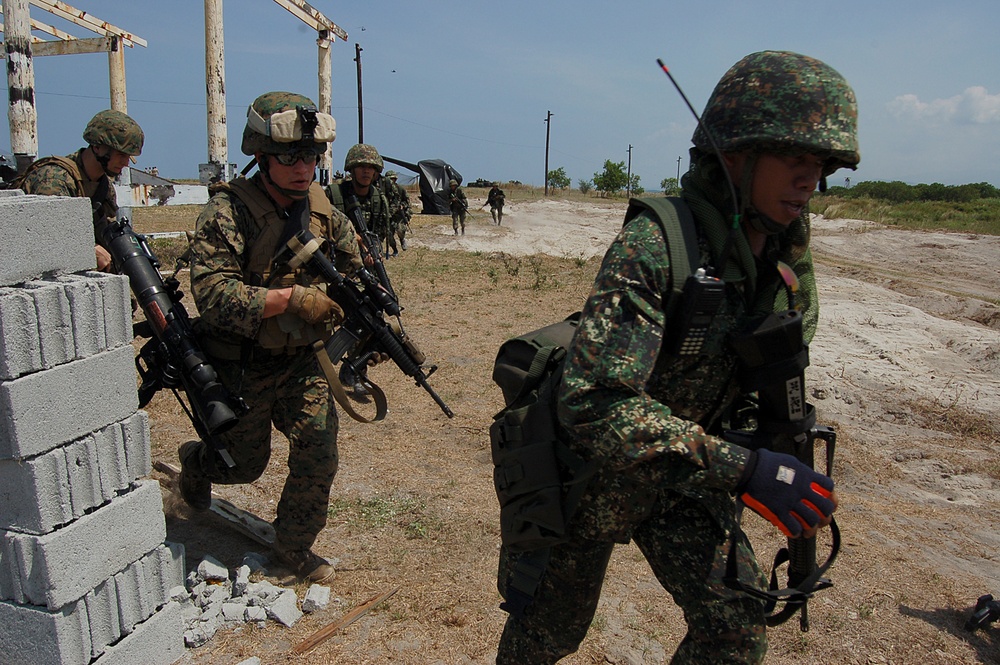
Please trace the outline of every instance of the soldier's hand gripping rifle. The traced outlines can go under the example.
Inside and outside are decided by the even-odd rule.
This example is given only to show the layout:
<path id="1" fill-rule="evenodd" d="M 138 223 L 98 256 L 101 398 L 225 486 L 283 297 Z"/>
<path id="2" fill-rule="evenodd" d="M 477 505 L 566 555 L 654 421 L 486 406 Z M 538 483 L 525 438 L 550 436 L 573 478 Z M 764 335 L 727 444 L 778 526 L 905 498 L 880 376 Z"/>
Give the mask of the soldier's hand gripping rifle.
<path id="1" fill-rule="evenodd" d="M 732 338 L 731 343 L 741 361 L 740 374 L 741 388 L 746 392 L 756 392 L 758 399 L 755 430 L 726 431 L 725 439 L 751 450 L 765 449 L 791 455 L 810 468 L 815 469 L 814 446 L 817 440 L 826 443 L 824 475 L 831 475 L 836 438 L 835 432 L 830 427 L 816 426 L 815 408 L 805 401 L 804 371 L 808 364 L 808 349 L 803 342 L 801 313 L 793 309 L 767 316 L 749 332 Z M 735 538 L 731 548 L 726 579 L 727 586 L 745 591 L 766 600 L 767 625 L 780 625 L 800 610 L 800 629 L 805 632 L 809 628 L 807 602 L 814 592 L 831 587 L 833 583 L 822 576 L 833 562 L 839 550 L 840 536 L 836 521 L 831 521 L 831 552 L 823 564 L 817 565 L 816 537 L 787 538 L 787 547 L 779 551 L 772 567 L 770 589 L 764 592 L 744 586 L 736 577 Z M 777 568 L 788 562 L 788 588 L 780 589 L 777 579 Z M 779 611 L 773 611 L 778 601 L 786 603 Z"/>
<path id="2" fill-rule="evenodd" d="M 387 355 L 404 374 L 414 379 L 417 385 L 423 388 L 450 419 L 455 415 L 430 385 L 427 378 L 438 368 L 432 364 L 424 373 L 424 356 L 408 337 L 399 322 L 400 306 L 396 300 L 373 275 L 363 268 L 356 272 L 361 285 L 341 275 L 322 250 L 323 243 L 307 230 L 301 230 L 291 239 L 275 258 L 272 277 L 302 267 L 328 284 L 328 295 L 344 309 L 344 320 L 340 327 L 326 343 L 317 342 L 317 352 L 322 362 L 324 353 L 332 363 L 357 358 L 352 368 L 359 375 L 376 353 Z M 385 399 L 382 391 L 369 381 L 368 385 L 378 402 Z M 357 420 L 369 422 L 356 415 L 350 407 L 338 398 L 338 402 Z M 381 406 L 380 411 L 373 420 L 379 420 L 386 414 Z M 396 326 L 386 321 L 386 317 L 395 318 Z M 332 373 L 331 384 L 335 383 L 336 373 Z"/>
<path id="3" fill-rule="evenodd" d="M 219 454 L 228 467 L 235 467 L 235 462 L 216 437 L 234 426 L 246 408 L 240 398 L 232 396 L 218 380 L 216 372 L 200 348 L 186 311 L 180 301 L 183 295 L 175 278 L 171 277 L 165 282 L 159 272 L 159 263 L 149 247 L 144 236 L 134 233 L 127 218 L 123 218 L 106 226 L 102 234 L 102 243 L 111 255 L 117 272 L 128 277 L 131 291 L 145 315 L 146 320 L 133 326 L 135 336 L 147 338 L 135 361 L 141 381 L 138 391 L 140 408 L 146 405 L 161 388 L 171 389 L 200 437 Z M 178 392 L 178 386 L 184 389 L 190 408 Z"/>

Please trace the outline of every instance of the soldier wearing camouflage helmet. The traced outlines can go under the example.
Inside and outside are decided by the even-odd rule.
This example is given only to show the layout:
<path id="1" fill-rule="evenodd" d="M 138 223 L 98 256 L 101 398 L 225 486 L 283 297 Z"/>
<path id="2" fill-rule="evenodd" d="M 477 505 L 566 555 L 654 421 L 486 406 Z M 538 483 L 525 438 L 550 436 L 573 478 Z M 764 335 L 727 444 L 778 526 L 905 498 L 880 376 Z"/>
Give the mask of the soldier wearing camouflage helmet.
<path id="1" fill-rule="evenodd" d="M 298 577 L 317 583 L 333 577 L 334 567 L 311 549 L 326 523 L 331 485 L 338 468 L 338 418 L 326 377 L 321 370 L 311 344 L 328 338 L 344 316 L 340 306 L 329 298 L 324 284 L 301 268 L 286 274 L 271 276 L 273 257 L 295 232 L 305 227 L 326 243 L 322 249 L 342 273 L 350 274 L 362 265 L 353 230 L 345 215 L 333 209 L 319 184 L 314 182 L 317 159 L 335 138 L 334 118 L 317 110 L 309 98 L 289 92 L 269 92 L 258 97 L 249 108 L 242 141 L 242 153 L 253 157 L 260 169 L 249 179 L 240 176 L 218 186 L 198 218 L 190 247 L 191 291 L 201 315 L 197 325 L 200 339 L 223 383 L 233 393 L 241 396 L 250 408 L 234 428 L 218 436 L 237 464 L 229 469 L 203 441 L 188 441 L 178 450 L 181 463 L 180 491 L 187 504 L 198 511 L 210 507 L 212 484 L 250 484 L 263 474 L 270 458 L 272 425 L 288 438 L 288 475 L 276 509 L 274 550 L 277 560 Z"/>
<path id="2" fill-rule="evenodd" d="M 468 201 L 465 193 L 460 186 L 459 181 L 453 178 L 449 180 L 449 189 L 448 193 L 449 207 L 452 217 L 454 232 L 457 236 L 461 227 L 461 234 L 465 235 L 466 219 L 468 208 Z"/>
<path id="3" fill-rule="evenodd" d="M 390 220 L 389 205 L 378 182 L 384 166 L 383 160 L 377 149 L 369 144 L 356 144 L 350 148 L 346 154 L 344 168 L 346 176 L 344 180 L 330 183 L 325 189 L 325 194 L 335 209 L 346 214 L 353 224 L 352 212 L 355 206 L 360 212 L 366 228 L 370 233 L 367 237 L 356 227 L 361 251 L 367 263 L 371 263 L 375 255 L 381 256 L 387 253 L 383 248 L 388 242 L 390 235 Z M 360 376 L 355 376 L 347 363 L 343 363 L 339 379 L 345 386 L 350 387 L 355 396 L 365 400 L 368 393 Z"/>
<path id="4" fill-rule="evenodd" d="M 34 161 L 14 185 L 30 194 L 89 198 L 92 204 L 97 268 L 102 271 L 112 271 L 111 257 L 107 250 L 101 246 L 103 230 L 108 223 L 116 220 L 118 213 L 116 193 L 112 182 L 134 158 L 141 153 L 144 141 L 143 131 L 135 121 L 123 112 L 108 109 L 97 113 L 88 123 L 82 135 L 88 146 L 64 157 L 52 156 Z"/>
<path id="5" fill-rule="evenodd" d="M 339 182 L 334 182 L 326 187 L 326 195 L 336 209 L 346 213 L 348 208 L 347 203 L 353 197 L 357 200 L 367 228 L 374 233 L 383 244 L 387 241 L 390 227 L 390 210 L 388 202 L 379 182 L 384 165 L 383 159 L 374 146 L 367 144 L 356 144 L 349 149 L 345 158 L 344 171 L 349 178 Z"/>
<path id="6" fill-rule="evenodd" d="M 395 236 L 399 241 L 399 247 L 403 250 L 408 249 L 405 238 L 408 227 L 408 223 L 412 215 L 408 194 L 404 186 L 397 182 L 398 174 L 391 170 L 386 172 L 386 181 L 384 187 L 386 199 L 389 203 L 390 215 L 390 237 Z M 398 254 L 395 243 L 390 243 L 394 256 Z"/>
<path id="7" fill-rule="evenodd" d="M 593 618 L 614 544 L 634 541 L 663 586 L 681 608 L 689 629 L 671 661 L 677 663 L 760 663 L 767 649 L 764 602 L 723 584 L 729 546 L 734 543 L 740 580 L 766 589 L 766 580 L 736 521 L 734 494 L 791 537 L 808 536 L 829 523 L 837 503 L 832 480 L 788 455 L 744 448 L 720 437 L 744 388 L 737 379 L 740 358 L 727 341 L 732 334 L 749 331 L 765 312 L 785 311 L 793 304 L 777 262 L 789 265 L 800 281 L 795 300 L 808 324 L 801 343 L 811 340 L 817 306 L 808 236 L 808 203 L 817 186 L 836 169 L 858 165 L 857 111 L 854 93 L 841 75 L 819 60 L 788 52 L 761 52 L 743 58 L 720 80 L 703 113 L 704 127 L 694 132 L 691 167 L 684 177 L 681 205 L 691 211 L 699 240 L 696 250 L 701 266 L 717 270 L 725 286 L 721 305 L 696 356 L 683 356 L 673 342 L 685 312 L 668 306 L 672 290 L 670 256 L 678 254 L 660 225 L 677 224 L 677 207 L 664 197 L 632 200 L 624 227 L 606 253 L 567 356 L 556 408 L 568 448 L 597 467 L 567 525 L 567 541 L 546 550 L 516 552 L 505 546 L 501 551 L 498 584 L 509 614 L 498 649 L 497 663 L 552 663 L 577 650 Z M 741 225 L 733 229 L 734 212 L 740 215 Z"/>

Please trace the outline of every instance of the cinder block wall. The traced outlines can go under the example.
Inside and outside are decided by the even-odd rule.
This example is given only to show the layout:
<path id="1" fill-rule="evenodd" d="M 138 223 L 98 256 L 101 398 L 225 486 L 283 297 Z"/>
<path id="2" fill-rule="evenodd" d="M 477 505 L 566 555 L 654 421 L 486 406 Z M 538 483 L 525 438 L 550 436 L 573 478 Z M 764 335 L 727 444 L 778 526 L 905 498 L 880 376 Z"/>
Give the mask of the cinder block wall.
<path id="1" fill-rule="evenodd" d="M 147 414 L 137 409 L 128 278 L 95 272 L 90 204 L 87 199 L 31 196 L 15 191 L 0 195 L 0 384 L 0 663 L 32 663 L 38 665 L 106 665 L 118 663 L 171 664 L 184 655 L 182 606 L 169 601 L 169 590 L 184 581 L 184 554 L 182 545 L 165 543 L 166 530 L 158 482 L 146 479 L 151 465 Z"/>

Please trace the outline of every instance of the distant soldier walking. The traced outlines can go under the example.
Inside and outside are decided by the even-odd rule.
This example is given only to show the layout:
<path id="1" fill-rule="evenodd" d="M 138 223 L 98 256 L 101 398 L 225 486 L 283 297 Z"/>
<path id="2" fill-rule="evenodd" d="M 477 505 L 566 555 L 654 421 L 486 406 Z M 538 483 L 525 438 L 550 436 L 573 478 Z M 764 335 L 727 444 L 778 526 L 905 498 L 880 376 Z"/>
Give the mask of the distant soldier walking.
<path id="1" fill-rule="evenodd" d="M 449 194 L 449 205 L 452 216 L 454 234 L 458 234 L 460 225 L 462 235 L 465 235 L 466 216 L 468 208 L 468 203 L 467 198 L 464 192 L 459 186 L 458 181 L 452 178 L 449 182 L 450 191 Z"/>
<path id="2" fill-rule="evenodd" d="M 503 217 L 503 208 L 505 200 L 505 194 L 499 185 L 499 182 L 494 182 L 492 187 L 489 192 L 487 198 L 487 202 L 490 206 L 491 215 L 495 224 L 501 225 Z"/>
<path id="3" fill-rule="evenodd" d="M 396 181 L 398 177 L 395 171 L 388 171 L 386 175 L 389 181 L 385 183 L 385 195 L 389 203 L 390 217 L 390 233 L 398 238 L 400 249 L 407 250 L 405 236 L 408 229 L 408 224 L 412 215 L 408 195 L 405 188 Z M 394 248 L 394 257 L 396 252 Z"/>

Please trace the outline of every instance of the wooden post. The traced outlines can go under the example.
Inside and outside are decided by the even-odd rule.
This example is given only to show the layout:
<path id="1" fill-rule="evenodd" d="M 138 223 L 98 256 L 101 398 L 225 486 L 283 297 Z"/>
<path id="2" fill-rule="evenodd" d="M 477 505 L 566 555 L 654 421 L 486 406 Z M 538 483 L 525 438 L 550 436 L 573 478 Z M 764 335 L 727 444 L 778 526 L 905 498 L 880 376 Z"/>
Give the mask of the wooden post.
<path id="1" fill-rule="evenodd" d="M 331 47 L 330 33 L 326 30 L 320 30 L 317 37 L 318 55 L 318 111 L 332 115 L 332 80 Z M 332 158 L 332 143 L 328 143 L 326 150 L 319 160 L 319 183 L 325 187 L 330 181 Z"/>
<path id="2" fill-rule="evenodd" d="M 111 108 L 121 112 L 127 114 L 127 101 L 123 38 L 119 35 L 108 35 L 111 39 L 111 48 L 108 52 L 109 70 L 110 104 Z M 127 186 L 131 185 L 131 162 L 116 179 L 119 184 Z"/>
<path id="3" fill-rule="evenodd" d="M 22 173 L 38 155 L 37 114 L 34 96 L 34 81 L 28 0 L 3 0 L 5 54 L 7 61 L 7 71 L 9 98 L 8 114 L 12 152 L 14 153 L 18 172 Z"/>
<path id="4" fill-rule="evenodd" d="M 228 151 L 225 78 L 223 11 L 223 0 L 204 0 L 205 22 L 205 67 L 207 108 L 208 164 L 204 165 L 207 177 L 200 178 L 209 182 L 227 181 L 230 177 Z"/>

